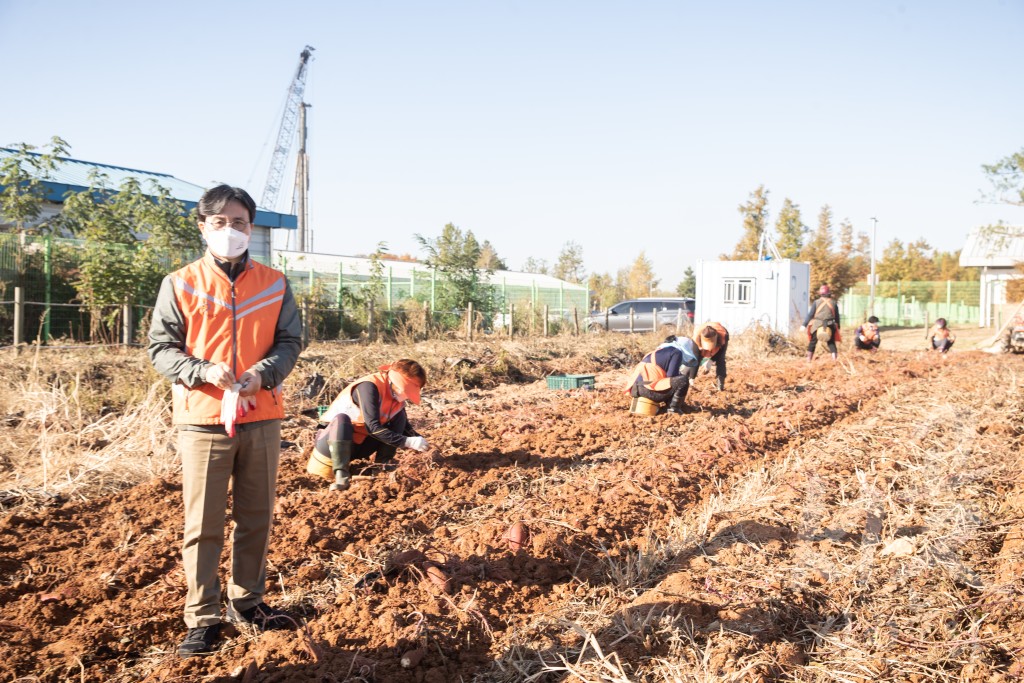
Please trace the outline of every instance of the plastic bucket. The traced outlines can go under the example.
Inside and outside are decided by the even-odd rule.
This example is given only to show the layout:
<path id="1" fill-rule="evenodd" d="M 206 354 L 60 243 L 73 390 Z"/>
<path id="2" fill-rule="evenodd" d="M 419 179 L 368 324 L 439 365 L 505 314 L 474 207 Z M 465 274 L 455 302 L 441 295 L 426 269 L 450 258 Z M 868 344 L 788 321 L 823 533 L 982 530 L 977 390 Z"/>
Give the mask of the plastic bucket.
<path id="1" fill-rule="evenodd" d="M 632 414 L 648 416 L 653 416 L 657 415 L 660 406 L 658 403 L 642 397 L 633 397 L 629 410 Z"/>
<path id="2" fill-rule="evenodd" d="M 331 456 L 325 456 L 319 453 L 314 446 L 311 452 L 306 469 L 309 474 L 331 480 L 333 479 L 333 470 Z"/>

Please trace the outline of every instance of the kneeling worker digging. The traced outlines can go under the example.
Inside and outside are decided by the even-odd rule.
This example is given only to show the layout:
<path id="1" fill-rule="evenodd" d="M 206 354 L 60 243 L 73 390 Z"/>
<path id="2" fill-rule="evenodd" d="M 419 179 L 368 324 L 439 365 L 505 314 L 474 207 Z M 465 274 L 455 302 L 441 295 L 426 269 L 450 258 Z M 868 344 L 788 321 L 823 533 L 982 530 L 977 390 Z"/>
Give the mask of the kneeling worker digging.
<path id="1" fill-rule="evenodd" d="M 425 452 L 429 447 L 427 440 L 416 432 L 408 421 L 405 406 L 406 400 L 420 404 L 420 390 L 426 385 L 426 373 L 418 362 L 408 359 L 401 359 L 390 365 L 381 366 L 378 371 L 355 380 L 344 389 L 329 407 L 322 419 L 327 424 L 318 430 L 314 448 L 306 469 L 311 473 L 323 475 L 332 480 L 331 491 L 345 491 L 350 487 L 352 478 L 350 467 L 353 460 L 367 459 L 375 455 L 375 462 L 387 471 L 395 468 L 394 458 L 398 447 L 402 446 Z M 330 458 L 330 472 L 325 466 Z"/>

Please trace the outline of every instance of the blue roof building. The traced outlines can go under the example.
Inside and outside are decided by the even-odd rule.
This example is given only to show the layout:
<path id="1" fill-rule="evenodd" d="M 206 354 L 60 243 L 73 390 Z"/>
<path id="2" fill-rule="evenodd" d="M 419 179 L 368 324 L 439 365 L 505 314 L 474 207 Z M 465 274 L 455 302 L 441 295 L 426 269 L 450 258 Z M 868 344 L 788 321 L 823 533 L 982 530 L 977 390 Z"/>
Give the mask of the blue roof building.
<path id="1" fill-rule="evenodd" d="M 106 176 L 110 187 L 116 189 L 128 178 L 135 178 L 144 192 L 151 191 L 153 183 L 165 188 L 173 198 L 181 202 L 187 210 L 193 209 L 206 188 L 167 174 L 56 156 L 56 168 L 41 180 L 45 190 L 47 204 L 40 219 L 45 220 L 57 214 L 67 194 L 89 190 L 91 174 L 101 174 Z M 250 252 L 257 257 L 263 257 L 269 261 L 271 254 L 271 230 L 276 229 L 297 229 L 297 215 L 283 214 L 258 208 L 251 239 Z M 0 162 L 17 153 L 14 149 L 0 148 Z"/>

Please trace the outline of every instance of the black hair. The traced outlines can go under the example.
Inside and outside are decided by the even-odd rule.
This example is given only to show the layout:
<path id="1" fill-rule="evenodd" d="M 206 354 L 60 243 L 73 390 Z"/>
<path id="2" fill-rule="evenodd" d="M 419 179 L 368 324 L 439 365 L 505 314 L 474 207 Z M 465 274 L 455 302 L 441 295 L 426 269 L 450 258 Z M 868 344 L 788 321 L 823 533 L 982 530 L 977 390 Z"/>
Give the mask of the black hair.
<path id="1" fill-rule="evenodd" d="M 677 341 L 677 337 L 674 335 L 668 335 L 670 336 L 666 337 L 664 343 L 672 343 L 676 341 Z"/>
<path id="2" fill-rule="evenodd" d="M 207 190 L 202 196 L 197 204 L 197 212 L 200 220 L 205 220 L 206 217 L 220 213 L 228 202 L 234 200 L 242 204 L 247 210 L 250 222 L 255 222 L 256 205 L 253 199 L 244 189 L 223 184 Z"/>
<path id="3" fill-rule="evenodd" d="M 868 318 L 868 322 L 871 323 L 877 324 L 880 320 L 875 316 L 871 316 Z"/>
<path id="4" fill-rule="evenodd" d="M 945 318 L 939 318 L 934 322 L 938 325 L 943 328 L 947 326 L 947 322 Z"/>

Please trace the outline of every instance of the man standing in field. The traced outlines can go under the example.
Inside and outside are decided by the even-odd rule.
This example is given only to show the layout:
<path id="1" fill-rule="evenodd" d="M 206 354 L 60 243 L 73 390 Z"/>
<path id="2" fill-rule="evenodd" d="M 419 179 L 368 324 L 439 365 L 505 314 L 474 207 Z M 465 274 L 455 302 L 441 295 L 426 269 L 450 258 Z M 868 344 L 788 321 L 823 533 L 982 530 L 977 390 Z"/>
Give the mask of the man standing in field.
<path id="1" fill-rule="evenodd" d="M 256 210 L 255 202 L 243 189 L 222 185 L 207 190 L 197 204 L 199 227 L 208 245 L 203 257 L 164 278 L 153 311 L 148 350 L 154 368 L 172 381 L 173 422 L 177 427 L 177 446 L 182 459 L 184 510 L 183 567 L 188 582 L 184 618 L 189 632 L 177 651 L 183 657 L 212 652 L 221 630 L 221 585 L 218 572 L 223 543 L 229 481 L 233 490 L 231 568 L 227 589 L 226 620 L 265 629 L 288 628 L 296 623 L 289 615 L 262 602 L 266 580 L 266 558 L 275 499 L 283 411 L 282 382 L 294 366 L 301 350 L 301 324 L 292 292 L 283 274 L 250 259 L 248 245 Z"/>
<path id="2" fill-rule="evenodd" d="M 840 328 L 840 316 L 837 303 L 831 295 L 830 287 L 826 284 L 820 287 L 819 296 L 812 304 L 802 329 L 806 329 L 809 341 L 807 352 L 807 360 L 812 362 L 818 341 L 825 341 L 833 359 L 837 360 L 837 347 L 836 342 L 841 341 Z"/>

